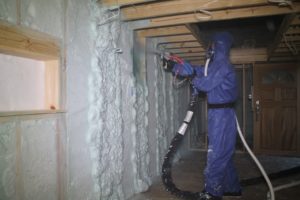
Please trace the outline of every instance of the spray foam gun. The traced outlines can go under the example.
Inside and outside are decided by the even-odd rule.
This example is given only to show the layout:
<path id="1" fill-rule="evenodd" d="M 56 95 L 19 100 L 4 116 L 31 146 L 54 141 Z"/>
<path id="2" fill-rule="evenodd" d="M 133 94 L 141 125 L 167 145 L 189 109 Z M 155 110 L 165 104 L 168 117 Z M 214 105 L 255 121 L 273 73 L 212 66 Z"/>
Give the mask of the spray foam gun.
<path id="1" fill-rule="evenodd" d="M 160 58 L 162 63 L 162 68 L 167 72 L 172 72 L 173 74 L 173 86 L 174 84 L 175 88 L 178 88 L 184 85 L 184 83 L 188 82 L 189 80 L 190 84 L 192 79 L 193 79 L 194 75 L 193 71 L 191 71 L 191 65 L 178 56 L 174 54 L 167 52 L 163 52 L 160 54 Z M 181 75 L 183 71 L 187 71 L 188 73 L 187 75 L 183 76 L 181 76 Z M 176 67 L 174 70 L 174 66 L 176 65 Z"/>

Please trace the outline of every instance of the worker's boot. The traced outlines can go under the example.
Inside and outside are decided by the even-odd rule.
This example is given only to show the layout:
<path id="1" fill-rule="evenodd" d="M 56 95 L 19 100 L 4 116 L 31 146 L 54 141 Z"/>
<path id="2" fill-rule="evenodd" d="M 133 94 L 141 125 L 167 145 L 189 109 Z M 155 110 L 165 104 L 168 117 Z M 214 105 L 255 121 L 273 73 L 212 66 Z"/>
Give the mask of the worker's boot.
<path id="1" fill-rule="evenodd" d="M 205 191 L 199 193 L 199 196 L 198 200 L 222 200 L 222 197 L 219 197 L 212 195 L 209 193 Z"/>

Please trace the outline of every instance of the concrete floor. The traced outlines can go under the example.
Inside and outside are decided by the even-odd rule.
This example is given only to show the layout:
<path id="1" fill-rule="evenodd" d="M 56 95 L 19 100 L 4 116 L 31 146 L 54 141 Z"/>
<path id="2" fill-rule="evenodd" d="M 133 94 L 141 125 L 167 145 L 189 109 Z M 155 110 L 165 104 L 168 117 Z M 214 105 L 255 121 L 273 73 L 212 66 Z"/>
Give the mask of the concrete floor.
<path id="1" fill-rule="evenodd" d="M 191 152 L 187 155 L 184 155 L 173 168 L 173 178 L 177 186 L 185 190 L 194 191 L 201 191 L 203 187 L 203 170 L 205 166 L 206 158 L 206 152 Z M 278 172 L 287 169 L 300 166 L 300 158 L 290 157 L 258 156 L 258 158 L 263 165 L 268 174 Z M 235 160 L 236 166 L 241 180 L 246 179 L 253 178 L 261 175 L 255 164 L 251 159 L 249 155 L 245 153 L 236 153 Z M 165 190 L 159 176 L 157 179 L 149 189 L 148 191 L 135 196 L 130 200 L 175 200 L 179 199 L 171 195 Z M 263 183 L 250 186 L 245 186 L 243 189 L 243 197 L 238 199 L 249 200 L 266 200 L 268 189 L 264 181 Z M 300 199 L 300 186 L 297 186 L 276 192 L 276 200 L 296 200 Z M 300 171 L 296 174 L 272 181 L 272 185 L 276 186 L 289 183 L 293 181 L 300 181 Z M 222 198 L 229 200 L 238 198 Z"/>

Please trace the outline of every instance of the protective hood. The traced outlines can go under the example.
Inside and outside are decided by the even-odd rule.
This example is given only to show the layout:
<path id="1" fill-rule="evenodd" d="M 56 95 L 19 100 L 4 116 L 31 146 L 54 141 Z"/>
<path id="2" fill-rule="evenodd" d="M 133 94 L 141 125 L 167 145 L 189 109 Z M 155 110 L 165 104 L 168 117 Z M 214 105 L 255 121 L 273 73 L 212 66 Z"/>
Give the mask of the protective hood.
<path id="1" fill-rule="evenodd" d="M 215 59 L 219 59 L 229 57 L 229 55 L 230 49 L 232 45 L 233 39 L 231 34 L 227 32 L 220 32 L 215 34 L 214 34 L 212 38 L 212 41 L 214 45 L 214 53 Z"/>

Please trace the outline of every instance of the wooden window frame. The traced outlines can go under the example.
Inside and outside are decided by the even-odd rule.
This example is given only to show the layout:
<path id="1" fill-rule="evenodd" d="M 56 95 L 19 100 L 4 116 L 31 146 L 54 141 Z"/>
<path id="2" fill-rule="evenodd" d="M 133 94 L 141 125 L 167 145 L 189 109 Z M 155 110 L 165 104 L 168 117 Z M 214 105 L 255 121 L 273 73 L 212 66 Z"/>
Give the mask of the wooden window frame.
<path id="1" fill-rule="evenodd" d="M 0 110 L 0 117 L 6 116 L 25 115 L 39 114 L 58 113 L 65 112 L 65 74 L 62 69 L 61 54 L 61 40 L 47 34 L 43 33 L 27 28 L 10 24 L 6 22 L 0 21 L 0 53 L 15 56 L 21 57 L 28 58 L 44 62 L 45 68 L 45 85 L 46 89 L 45 94 L 46 94 L 45 103 L 48 101 L 54 102 L 55 106 L 51 108 L 43 110 L 28 110 L 1 112 Z"/>

